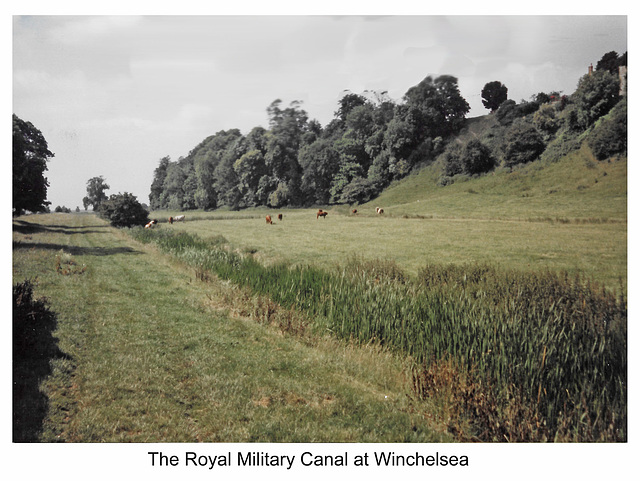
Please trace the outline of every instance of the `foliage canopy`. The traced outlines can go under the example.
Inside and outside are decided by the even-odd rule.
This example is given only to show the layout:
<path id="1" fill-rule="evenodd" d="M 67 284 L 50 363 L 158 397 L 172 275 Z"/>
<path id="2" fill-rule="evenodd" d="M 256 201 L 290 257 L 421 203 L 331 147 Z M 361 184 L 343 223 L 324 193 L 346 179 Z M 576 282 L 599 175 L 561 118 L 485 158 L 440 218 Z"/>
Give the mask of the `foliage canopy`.
<path id="1" fill-rule="evenodd" d="M 48 211 L 47 190 L 49 183 L 44 173 L 47 169 L 47 161 L 55 155 L 49 151 L 47 142 L 41 132 L 31 122 L 25 121 L 13 114 L 12 146 L 13 150 L 12 176 L 13 190 L 13 216 L 22 215 L 25 211 L 38 212 Z"/>

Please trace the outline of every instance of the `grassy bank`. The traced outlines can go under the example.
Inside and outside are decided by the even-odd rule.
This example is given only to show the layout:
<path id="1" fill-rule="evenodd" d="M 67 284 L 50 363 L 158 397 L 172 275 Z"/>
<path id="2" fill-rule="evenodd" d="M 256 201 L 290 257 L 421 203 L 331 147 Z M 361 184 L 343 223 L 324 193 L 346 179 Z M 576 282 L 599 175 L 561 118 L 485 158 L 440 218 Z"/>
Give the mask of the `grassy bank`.
<path id="1" fill-rule="evenodd" d="M 171 230 L 146 231 L 137 228 L 131 233 L 144 242 L 152 242 L 193 267 L 202 275 L 209 272 L 271 298 L 282 305 L 306 312 L 314 322 L 311 328 L 318 332 L 330 331 L 336 336 L 365 343 L 374 342 L 414 359 L 413 379 L 415 391 L 423 397 L 439 396 L 445 384 L 449 390 L 449 401 L 458 413 L 453 428 L 485 440 L 537 441 L 546 440 L 575 441 L 621 441 L 626 439 L 626 300 L 582 278 L 556 273 L 525 273 L 480 265 L 456 266 L 428 266 L 415 278 L 407 277 L 395 263 L 354 260 L 336 270 L 278 264 L 265 266 L 249 255 L 241 255 L 225 248 L 221 239 L 211 244 L 196 236 Z"/>
<path id="2" fill-rule="evenodd" d="M 204 283 L 194 278 L 194 270 L 161 253 L 156 246 L 140 244 L 92 215 L 50 214 L 14 219 L 13 284 L 32 278 L 35 298 L 46 297 L 49 309 L 56 314 L 57 328 L 53 333 L 59 354 L 49 360 L 51 371 L 44 376 L 30 378 L 36 399 L 20 399 L 21 403 L 40 402 L 40 417 L 23 440 L 58 442 L 434 442 L 453 440 L 436 416 L 426 417 L 428 403 L 407 395 L 408 367 L 398 358 L 375 346 L 361 347 L 328 339 L 299 340 L 234 313 L 232 302 L 244 303 L 246 293 L 213 278 Z M 24 412 L 32 416 L 35 411 L 27 407 Z"/>

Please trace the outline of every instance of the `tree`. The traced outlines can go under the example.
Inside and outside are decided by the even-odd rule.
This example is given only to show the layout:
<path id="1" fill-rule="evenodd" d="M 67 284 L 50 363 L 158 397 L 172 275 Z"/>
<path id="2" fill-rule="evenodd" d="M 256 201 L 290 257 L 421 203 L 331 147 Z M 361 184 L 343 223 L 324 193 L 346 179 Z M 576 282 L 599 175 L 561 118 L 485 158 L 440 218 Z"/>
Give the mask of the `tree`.
<path id="1" fill-rule="evenodd" d="M 38 212 L 46 212 L 50 203 L 46 200 L 47 196 L 48 181 L 44 174 L 47 169 L 47 161 L 55 155 L 48 150 L 48 145 L 43 135 L 31 122 L 25 121 L 13 114 L 13 169 L 12 173 L 13 187 L 13 216 L 22 215 L 25 211 Z"/>
<path id="2" fill-rule="evenodd" d="M 445 137 L 458 133 L 464 124 L 465 118 L 471 107 L 460 94 L 456 77 L 448 75 L 442 75 L 433 80 L 430 76 L 426 78 L 417 85 L 409 89 L 403 97 L 410 107 L 417 107 L 422 115 L 418 122 L 423 126 L 420 133 L 420 142 L 428 137 L 434 138 L 439 136 Z"/>
<path id="3" fill-rule="evenodd" d="M 301 190 L 306 193 L 305 200 L 310 204 L 327 204 L 330 199 L 329 189 L 333 178 L 340 168 L 340 156 L 329 139 L 319 139 L 311 144 L 301 148 L 299 156 L 299 160 L 302 170 L 302 175 Z"/>
<path id="4" fill-rule="evenodd" d="M 620 97 L 619 92 L 620 88 L 618 76 L 609 72 L 608 70 L 599 70 L 590 75 L 584 75 L 580 80 L 578 86 L 571 99 L 575 107 L 575 117 L 578 127 L 585 129 L 592 125 L 598 119 L 609 112 L 614 105 L 618 102 Z"/>
<path id="5" fill-rule="evenodd" d="M 151 209 L 156 210 L 165 207 L 161 201 L 163 190 L 163 185 L 167 175 L 167 170 L 171 161 L 169 156 L 165 156 L 160 161 L 159 166 L 155 169 L 152 183 L 150 191 L 149 198 Z"/>
<path id="6" fill-rule="evenodd" d="M 507 167 L 512 167 L 516 165 L 531 162 L 541 155 L 545 148 L 545 144 L 541 135 L 535 127 L 529 123 L 525 122 L 517 122 L 510 128 L 506 134 L 504 143 L 502 147 L 503 157 L 503 164 Z"/>
<path id="7" fill-rule="evenodd" d="M 619 65 L 621 65 L 617 52 L 613 51 L 604 54 L 602 58 L 598 61 L 596 67 L 596 71 L 600 71 L 605 70 L 611 72 L 609 73 L 617 74 Z M 626 63 L 626 56 L 625 61 Z"/>
<path id="8" fill-rule="evenodd" d="M 508 90 L 507 87 L 498 81 L 487 82 L 481 92 L 483 106 L 493 113 L 499 108 L 501 104 L 507 100 L 507 94 Z"/>
<path id="9" fill-rule="evenodd" d="M 137 200 L 135 195 L 125 192 L 124 194 L 120 193 L 111 195 L 107 200 L 102 203 L 99 213 L 100 216 L 108 220 L 114 227 L 124 227 L 143 226 L 149 222 L 148 212 Z"/>
<path id="10" fill-rule="evenodd" d="M 94 211 L 99 211 L 101 205 L 107 198 L 105 191 L 109 189 L 109 185 L 107 185 L 103 176 L 98 176 L 87 181 L 87 196 L 83 198 L 83 204 L 86 211 L 88 206 L 92 205 Z"/>
<path id="11" fill-rule="evenodd" d="M 627 105 L 626 101 L 620 101 L 612 110 L 608 115 L 597 123 L 587 139 L 587 143 L 598 160 L 604 160 L 617 154 L 624 154 L 627 149 Z"/>
<path id="12" fill-rule="evenodd" d="M 550 137 L 559 129 L 560 123 L 556 116 L 556 110 L 554 106 L 550 104 L 543 104 L 534 115 L 533 122 L 536 127 Z"/>
<path id="13" fill-rule="evenodd" d="M 478 139 L 472 139 L 465 144 L 463 161 L 465 172 L 471 175 L 486 173 L 495 167 L 495 160 L 490 149 Z"/>
<path id="14" fill-rule="evenodd" d="M 257 205 L 257 192 L 260 179 L 268 173 L 265 163 L 263 153 L 259 150 L 251 150 L 236 160 L 233 166 L 237 176 L 238 182 L 238 186 L 247 206 L 253 206 Z"/>
<path id="15" fill-rule="evenodd" d="M 338 110 L 334 113 L 335 117 L 339 119 L 343 122 L 345 122 L 350 112 L 355 108 L 366 104 L 367 100 L 364 96 L 356 94 L 349 92 L 342 97 L 339 102 L 340 106 Z"/>

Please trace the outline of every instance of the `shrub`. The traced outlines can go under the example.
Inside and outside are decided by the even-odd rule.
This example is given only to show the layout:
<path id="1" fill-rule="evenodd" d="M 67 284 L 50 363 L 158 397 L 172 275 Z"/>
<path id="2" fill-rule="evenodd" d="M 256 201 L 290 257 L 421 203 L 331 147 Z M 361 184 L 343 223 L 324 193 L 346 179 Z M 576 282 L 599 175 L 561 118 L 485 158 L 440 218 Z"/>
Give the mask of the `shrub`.
<path id="1" fill-rule="evenodd" d="M 57 350 L 51 336 L 57 325 L 56 314 L 47 308 L 46 299 L 33 299 L 33 292 L 34 285 L 30 280 L 26 280 L 22 283 L 16 284 L 13 288 L 13 358 L 15 363 L 25 359 L 45 359 L 51 357 Z"/>
<path id="2" fill-rule="evenodd" d="M 555 111 L 555 107 L 549 104 L 543 104 L 534 115 L 533 122 L 536 128 L 550 136 L 556 132 L 560 126 L 560 123 L 556 117 Z"/>
<path id="3" fill-rule="evenodd" d="M 626 102 L 622 102 L 615 107 L 609 116 L 601 121 L 587 139 L 587 143 L 598 160 L 604 160 L 614 155 L 625 153 L 627 149 L 627 107 Z"/>
<path id="4" fill-rule="evenodd" d="M 475 139 L 471 139 L 465 146 L 463 152 L 463 164 L 465 172 L 471 175 L 486 173 L 495 167 L 495 160 L 490 149 L 479 140 Z"/>
<path id="5" fill-rule="evenodd" d="M 619 99 L 619 80 L 617 76 L 605 70 L 596 72 L 591 75 L 586 75 L 581 78 L 576 91 L 572 96 L 572 101 L 576 108 L 576 119 L 577 123 L 583 130 L 587 128 L 604 115 L 605 115 L 615 106 Z"/>
<path id="6" fill-rule="evenodd" d="M 512 167 L 518 164 L 522 164 L 530 162 L 536 159 L 545 150 L 545 144 L 541 135 L 531 124 L 520 122 L 513 125 L 508 131 L 502 149 L 504 158 L 502 163 L 507 167 Z"/>
<path id="7" fill-rule="evenodd" d="M 33 294 L 34 285 L 29 279 L 13 286 L 13 364 L 12 368 L 13 396 L 13 442 L 38 442 L 43 420 L 48 410 L 47 398 L 40 389 L 40 384 L 51 372 L 51 360 L 65 355 L 58 348 L 56 338 L 52 335 L 57 325 L 57 315 L 48 308 L 46 299 L 34 299 Z"/>
<path id="8" fill-rule="evenodd" d="M 149 218 L 147 210 L 138 202 L 136 196 L 126 192 L 124 194 L 120 193 L 111 195 L 108 200 L 102 203 L 99 212 L 100 216 L 110 221 L 111 225 L 118 227 L 130 227 L 138 225 L 144 225 L 149 222 Z"/>

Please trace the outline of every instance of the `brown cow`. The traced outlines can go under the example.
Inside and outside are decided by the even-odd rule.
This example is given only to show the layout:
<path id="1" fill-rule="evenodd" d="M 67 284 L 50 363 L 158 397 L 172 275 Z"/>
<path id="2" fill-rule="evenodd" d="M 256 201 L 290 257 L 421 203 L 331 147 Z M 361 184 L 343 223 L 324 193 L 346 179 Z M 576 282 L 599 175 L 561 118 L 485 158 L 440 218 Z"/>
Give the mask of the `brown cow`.
<path id="1" fill-rule="evenodd" d="M 273 224 L 272 219 L 270 215 L 266 215 L 266 223 L 269 224 Z"/>
<path id="2" fill-rule="evenodd" d="M 283 214 L 279 213 L 278 216 L 278 220 L 281 221 L 283 220 Z"/>
<path id="3" fill-rule="evenodd" d="M 174 219 L 172 219 L 174 218 L 170 216 L 168 220 L 170 224 L 172 224 Z"/>
<path id="4" fill-rule="evenodd" d="M 353 209 L 352 212 L 353 215 L 357 214 L 358 210 L 357 212 L 357 209 Z"/>
<path id="5" fill-rule="evenodd" d="M 320 209 L 317 213 L 317 220 L 320 217 L 326 218 L 326 217 L 328 213 L 329 212 L 325 212 Z"/>

